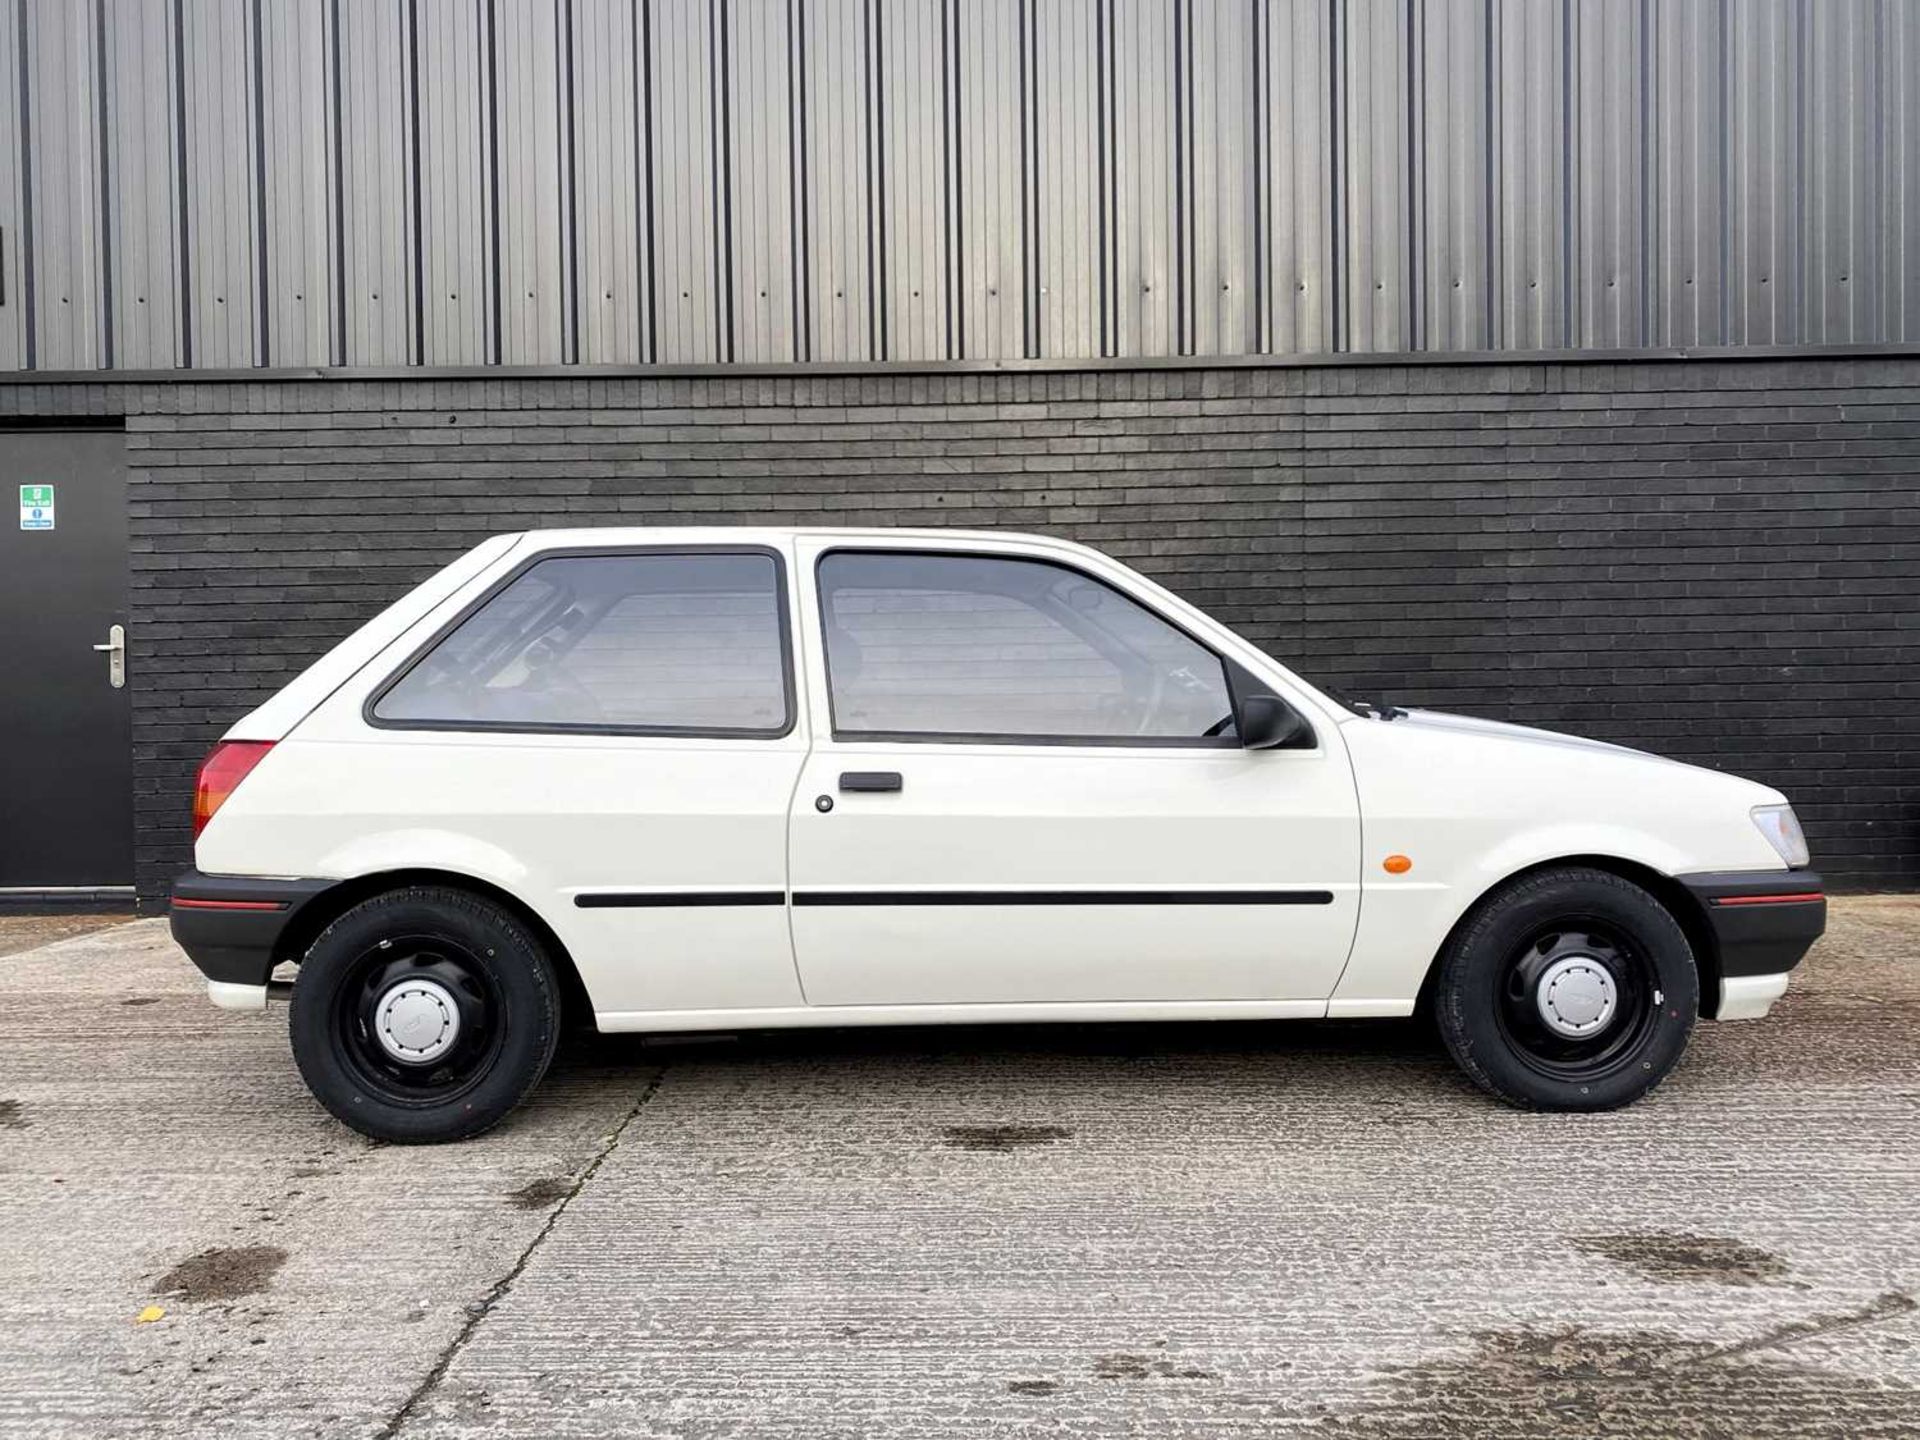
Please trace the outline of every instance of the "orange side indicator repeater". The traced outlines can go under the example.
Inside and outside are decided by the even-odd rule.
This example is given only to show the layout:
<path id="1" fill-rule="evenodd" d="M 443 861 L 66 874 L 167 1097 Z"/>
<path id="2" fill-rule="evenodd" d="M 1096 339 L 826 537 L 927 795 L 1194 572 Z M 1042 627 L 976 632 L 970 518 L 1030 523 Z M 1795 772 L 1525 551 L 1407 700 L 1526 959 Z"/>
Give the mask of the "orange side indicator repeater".
<path id="1" fill-rule="evenodd" d="M 1412 867 L 1412 862 L 1410 858 L 1401 854 L 1395 854 L 1387 856 L 1383 863 L 1383 868 L 1387 873 L 1396 875 L 1407 873 Z"/>

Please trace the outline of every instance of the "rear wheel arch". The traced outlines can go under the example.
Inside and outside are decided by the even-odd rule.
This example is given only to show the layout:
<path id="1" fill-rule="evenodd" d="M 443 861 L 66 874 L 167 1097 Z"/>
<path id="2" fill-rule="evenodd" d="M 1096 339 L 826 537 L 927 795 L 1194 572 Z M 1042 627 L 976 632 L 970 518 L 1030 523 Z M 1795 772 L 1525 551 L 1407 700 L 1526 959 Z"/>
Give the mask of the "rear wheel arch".
<path id="1" fill-rule="evenodd" d="M 562 990 L 565 1024 L 592 1027 L 593 1005 L 570 952 L 548 923 L 520 898 L 494 884 L 457 872 L 426 868 L 411 868 L 372 873 L 339 882 L 309 899 L 290 919 L 276 947 L 273 963 L 298 963 L 326 928 L 358 904 L 377 895 L 419 886 L 441 887 L 466 892 L 502 907 L 529 931 L 546 952 Z"/>
<path id="2" fill-rule="evenodd" d="M 1467 906 L 1430 956 L 1416 1005 L 1417 1014 L 1430 1014 L 1433 993 L 1442 960 L 1461 933 L 1489 901 L 1509 887 L 1535 873 L 1569 867 L 1580 867 L 1607 872 L 1640 886 L 1660 902 L 1684 932 L 1698 967 L 1702 1016 L 1710 1016 L 1718 1011 L 1721 993 L 1722 973 L 1717 940 L 1705 911 L 1690 891 L 1676 879 L 1642 863 L 1608 855 L 1572 854 L 1538 861 L 1504 876 L 1489 885 Z"/>

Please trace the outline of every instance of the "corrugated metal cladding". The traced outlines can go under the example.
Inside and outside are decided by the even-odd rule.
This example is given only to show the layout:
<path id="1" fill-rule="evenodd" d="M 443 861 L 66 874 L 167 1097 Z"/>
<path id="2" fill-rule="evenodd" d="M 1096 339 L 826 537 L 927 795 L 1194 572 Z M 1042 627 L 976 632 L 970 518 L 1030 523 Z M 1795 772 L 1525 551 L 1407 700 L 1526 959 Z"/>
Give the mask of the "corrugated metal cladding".
<path id="1" fill-rule="evenodd" d="M 1920 341 L 1920 0 L 0 0 L 0 369 L 846 361 Z"/>

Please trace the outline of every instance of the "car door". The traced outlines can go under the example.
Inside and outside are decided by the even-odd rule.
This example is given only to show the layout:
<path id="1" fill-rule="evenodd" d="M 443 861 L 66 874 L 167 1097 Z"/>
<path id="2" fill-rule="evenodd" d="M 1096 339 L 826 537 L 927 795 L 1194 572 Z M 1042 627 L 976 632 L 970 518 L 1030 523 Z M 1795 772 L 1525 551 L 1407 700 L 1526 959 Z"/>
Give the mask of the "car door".
<path id="1" fill-rule="evenodd" d="M 796 551 L 814 739 L 794 800 L 789 847 L 794 952 L 810 1005 L 926 1005 L 1325 1000 L 1346 960 L 1358 912 L 1358 807 L 1338 729 L 1321 714 L 1297 748 L 1248 751 L 1232 733 L 1226 663 L 1214 644 L 1232 641 L 1189 610 L 1178 624 L 1124 568 L 1063 547 L 1060 559 L 985 539 L 904 548 L 869 539 L 805 538 Z"/>

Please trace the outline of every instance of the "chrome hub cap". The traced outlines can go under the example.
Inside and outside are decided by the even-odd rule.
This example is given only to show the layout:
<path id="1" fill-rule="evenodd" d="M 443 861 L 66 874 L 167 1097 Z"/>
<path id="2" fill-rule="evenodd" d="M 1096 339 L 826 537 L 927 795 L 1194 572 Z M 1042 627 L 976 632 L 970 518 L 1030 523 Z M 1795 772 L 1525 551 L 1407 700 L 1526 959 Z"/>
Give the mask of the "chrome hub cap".
<path id="1" fill-rule="evenodd" d="M 1541 973 L 1536 988 L 1536 1002 L 1541 1019 L 1556 1035 L 1577 1039 L 1595 1035 L 1612 1021 L 1619 1001 L 1614 977 L 1604 965 L 1590 956 L 1572 955 L 1556 960 Z"/>
<path id="2" fill-rule="evenodd" d="M 455 1045 L 461 1026 L 459 1005 L 450 991 L 437 981 L 413 977 L 394 984 L 376 1001 L 372 1026 L 379 1045 L 392 1058 L 408 1065 L 425 1065 L 437 1061 Z"/>

